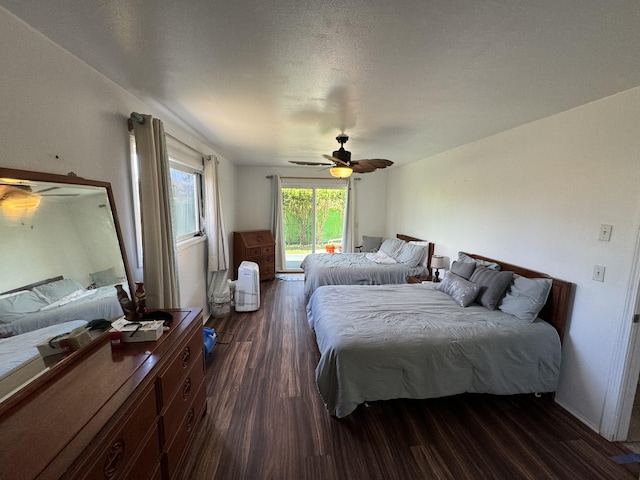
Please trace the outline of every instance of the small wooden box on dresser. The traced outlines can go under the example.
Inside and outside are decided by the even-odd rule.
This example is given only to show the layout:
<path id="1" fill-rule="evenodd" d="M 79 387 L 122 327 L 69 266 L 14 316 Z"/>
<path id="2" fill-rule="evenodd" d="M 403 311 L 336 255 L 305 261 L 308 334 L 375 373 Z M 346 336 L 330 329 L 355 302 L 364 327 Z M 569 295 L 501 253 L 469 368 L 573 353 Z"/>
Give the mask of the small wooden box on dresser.
<path id="1" fill-rule="evenodd" d="M 237 278 L 238 268 L 242 261 L 249 261 L 257 263 L 259 267 L 260 280 L 273 279 L 275 276 L 275 241 L 272 234 L 269 230 L 256 230 L 250 231 L 234 232 L 234 270 L 233 277 Z"/>
<path id="2" fill-rule="evenodd" d="M 126 343 L 117 349 L 111 347 L 107 333 L 67 360 L 71 362 L 42 382 L 36 381 L 0 404 L 0 479 L 139 479 L 170 479 L 175 476 L 187 446 L 206 409 L 206 392 L 201 309 L 167 309 L 173 316 L 170 329 L 154 342 Z"/>

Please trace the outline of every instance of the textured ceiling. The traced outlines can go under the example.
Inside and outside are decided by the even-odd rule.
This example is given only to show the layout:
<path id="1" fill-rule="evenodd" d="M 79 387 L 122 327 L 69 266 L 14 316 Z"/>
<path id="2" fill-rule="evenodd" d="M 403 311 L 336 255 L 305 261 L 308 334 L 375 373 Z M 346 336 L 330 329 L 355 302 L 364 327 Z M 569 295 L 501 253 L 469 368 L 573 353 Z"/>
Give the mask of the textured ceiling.
<path id="1" fill-rule="evenodd" d="M 214 145 L 219 152 L 236 164 L 283 166 L 290 160 L 317 161 L 338 147 L 335 136 L 342 131 L 349 133 L 352 158 L 388 158 L 399 164 L 414 161 L 640 85 L 640 3 L 636 0 L 511 0 L 507 1 L 351 0 L 319 2 L 315 0 L 185 0 L 180 2 L 173 0 L 0 0 L 0 5 L 109 78 L 163 112 L 171 122 L 186 126 Z"/>

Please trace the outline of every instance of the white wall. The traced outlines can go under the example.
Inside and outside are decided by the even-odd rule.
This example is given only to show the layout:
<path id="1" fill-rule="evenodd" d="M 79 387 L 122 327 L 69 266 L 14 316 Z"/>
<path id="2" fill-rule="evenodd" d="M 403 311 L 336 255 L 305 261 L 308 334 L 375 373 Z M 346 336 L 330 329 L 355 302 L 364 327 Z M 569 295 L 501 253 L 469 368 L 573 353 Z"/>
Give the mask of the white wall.
<path id="1" fill-rule="evenodd" d="M 271 181 L 265 177 L 273 175 L 314 178 L 327 178 L 329 172 L 311 167 L 283 167 L 275 168 L 269 167 L 239 166 L 237 178 L 237 210 L 238 214 L 236 230 L 241 231 L 245 230 L 270 229 L 270 215 Z M 355 230 L 355 239 L 357 245 L 361 240 L 362 235 L 374 236 L 383 234 L 385 225 L 387 192 L 386 188 L 387 176 L 387 170 L 381 170 L 376 172 L 353 176 L 361 179 L 355 182 L 356 195 L 355 214 L 356 219 Z"/>
<path id="2" fill-rule="evenodd" d="M 630 328 L 631 318 L 623 318 L 640 221 L 640 134 L 640 87 L 406 166 L 390 169 L 386 234 L 404 230 L 434 241 L 436 253 L 455 258 L 459 250 L 481 254 L 548 273 L 576 284 L 572 313 L 564 340 L 561 380 L 556 400 L 594 429 L 599 432 L 608 388 L 619 389 L 620 385 L 609 385 L 609 378 L 620 374 L 611 369 L 621 335 Z M 610 242 L 597 241 L 600 223 L 614 225 Z M 594 264 L 606 266 L 605 283 L 592 281 Z"/>
<path id="3" fill-rule="evenodd" d="M 108 252 L 97 258 L 112 263 L 108 265 L 102 264 L 100 268 L 94 267 L 95 263 L 87 248 L 95 237 L 88 237 L 76 227 L 80 224 L 91 225 L 78 218 L 78 207 L 92 208 L 93 214 L 101 215 L 103 208 L 100 212 L 92 197 L 84 198 L 80 206 L 74 199 L 64 198 L 44 197 L 36 211 L 31 214 L 13 218 L 0 214 L 0 262 L 2 274 L 0 278 L 0 292 L 20 287 L 60 275 L 77 281 L 87 287 L 91 282 L 90 273 L 120 265 L 114 262 L 114 252 L 118 261 L 121 257 L 117 244 L 109 246 Z M 99 221 L 90 223 L 98 225 Z M 113 237 L 113 227 L 110 231 Z"/>
<path id="4" fill-rule="evenodd" d="M 188 131 L 168 121 L 165 114 L 144 103 L 36 32 L 2 8 L 0 8 L 0 81 L 0 96 L 2 103 L 0 110 L 0 165 L 4 167 L 61 174 L 73 171 L 79 176 L 111 183 L 131 269 L 135 280 L 141 280 L 142 272 L 135 268 L 135 243 L 129 159 L 129 135 L 127 129 L 127 119 L 132 111 L 154 115 L 164 121 L 166 132 L 190 145 L 205 154 L 215 154 L 215 147 L 201 142 Z M 230 229 L 234 228 L 235 207 L 234 201 L 235 166 L 219 156 L 224 214 Z M 184 261 L 180 266 L 188 272 L 202 270 L 203 253 L 187 256 L 195 262 L 193 268 Z M 205 304 L 206 299 L 202 299 L 198 305 Z"/>

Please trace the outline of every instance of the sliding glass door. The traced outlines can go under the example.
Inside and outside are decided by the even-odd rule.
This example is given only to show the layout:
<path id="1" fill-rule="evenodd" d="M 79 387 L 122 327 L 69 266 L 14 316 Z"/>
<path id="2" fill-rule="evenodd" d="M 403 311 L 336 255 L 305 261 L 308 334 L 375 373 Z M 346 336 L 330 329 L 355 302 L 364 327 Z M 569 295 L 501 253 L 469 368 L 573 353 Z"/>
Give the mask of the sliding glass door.
<path id="1" fill-rule="evenodd" d="M 306 256 L 311 253 L 324 252 L 330 249 L 341 253 L 346 196 L 346 186 L 344 182 L 337 183 L 318 180 L 316 185 L 310 184 L 312 180 L 306 180 L 304 184 L 283 186 L 282 191 L 283 221 L 285 245 L 285 261 L 287 270 L 298 269 Z"/>

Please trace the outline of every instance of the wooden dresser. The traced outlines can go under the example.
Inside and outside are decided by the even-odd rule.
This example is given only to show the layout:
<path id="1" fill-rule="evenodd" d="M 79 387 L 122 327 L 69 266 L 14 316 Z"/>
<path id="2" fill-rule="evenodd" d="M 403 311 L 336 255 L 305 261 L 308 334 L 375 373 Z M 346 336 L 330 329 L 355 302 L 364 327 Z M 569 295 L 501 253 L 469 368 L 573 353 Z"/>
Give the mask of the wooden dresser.
<path id="1" fill-rule="evenodd" d="M 234 272 L 233 277 L 237 278 L 238 268 L 242 261 L 249 261 L 257 263 L 259 267 L 260 276 L 260 280 L 273 279 L 275 276 L 275 241 L 272 234 L 269 230 L 256 230 L 252 231 L 234 232 Z"/>
<path id="2" fill-rule="evenodd" d="M 62 368 L 57 367 L 42 381 L 36 381 L 0 405 L 0 479 L 6 479 L 141 479 L 169 479 L 174 477 L 190 439 L 206 409 L 205 373 L 202 312 L 198 309 L 167 310 L 174 316 L 170 329 L 154 342 L 126 343 L 119 349 L 112 349 L 107 333 L 81 351 L 62 362 L 70 361 Z"/>

